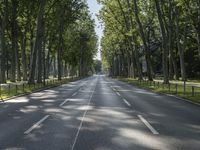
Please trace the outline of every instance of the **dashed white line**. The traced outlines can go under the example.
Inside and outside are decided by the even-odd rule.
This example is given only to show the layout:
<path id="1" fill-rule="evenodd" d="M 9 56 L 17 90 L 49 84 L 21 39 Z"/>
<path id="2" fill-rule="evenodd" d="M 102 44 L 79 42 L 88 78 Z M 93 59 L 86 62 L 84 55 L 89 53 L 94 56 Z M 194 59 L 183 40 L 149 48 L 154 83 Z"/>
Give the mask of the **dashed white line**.
<path id="1" fill-rule="evenodd" d="M 119 96 L 121 96 L 119 92 L 117 92 L 115 93 Z"/>
<path id="2" fill-rule="evenodd" d="M 49 117 L 51 116 L 49 115 L 47 115 L 45 116 L 31 127 L 23 133 L 26 134 L 28 134 L 35 129 L 39 127 L 42 123 L 43 122 Z"/>
<path id="3" fill-rule="evenodd" d="M 62 102 L 59 106 L 62 107 L 65 103 L 69 101 L 69 99 L 66 99 L 66 100 Z"/>
<path id="4" fill-rule="evenodd" d="M 113 88 L 112 87 L 113 91 L 117 91 L 115 90 L 117 89 Z"/>
<path id="5" fill-rule="evenodd" d="M 76 92 L 71 96 L 76 96 L 77 94 L 77 92 Z"/>
<path id="6" fill-rule="evenodd" d="M 149 124 L 151 123 L 147 123 L 149 122 L 145 119 L 144 119 L 142 115 L 138 115 L 139 119 L 143 122 L 154 135 L 158 135 L 159 133 Z"/>
<path id="7" fill-rule="evenodd" d="M 132 105 L 125 99 L 122 100 L 130 107 Z"/>

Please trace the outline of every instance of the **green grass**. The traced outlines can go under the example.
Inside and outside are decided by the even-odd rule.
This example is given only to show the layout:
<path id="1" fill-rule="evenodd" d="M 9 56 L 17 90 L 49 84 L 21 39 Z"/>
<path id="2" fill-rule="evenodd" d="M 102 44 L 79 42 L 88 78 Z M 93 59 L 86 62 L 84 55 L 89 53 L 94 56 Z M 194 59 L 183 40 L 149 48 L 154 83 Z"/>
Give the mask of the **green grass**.
<path id="1" fill-rule="evenodd" d="M 185 92 L 184 94 L 184 89 L 183 85 L 177 84 L 170 84 L 170 86 L 167 84 L 163 84 L 158 82 L 154 82 L 140 81 L 135 79 L 129 78 L 117 78 L 122 81 L 127 82 L 136 86 L 143 88 L 148 89 L 155 92 L 160 93 L 175 95 L 179 97 L 184 98 L 196 103 L 200 103 L 200 86 L 199 88 L 197 87 L 194 88 L 194 96 L 192 93 L 192 86 L 186 86 Z"/>
<path id="2" fill-rule="evenodd" d="M 9 88 L 1 88 L 0 101 L 1 101 L 7 98 L 15 96 L 22 94 L 26 94 L 31 93 L 37 90 L 44 89 L 50 87 L 56 86 L 67 83 L 71 81 L 74 81 L 80 79 L 80 78 L 73 78 L 68 79 L 63 79 L 62 81 L 54 80 L 54 81 L 52 80 L 48 81 L 44 87 L 43 83 L 37 83 L 34 85 L 35 84 L 27 85 L 29 84 L 24 84 L 24 87 L 23 85 L 13 86 Z"/>

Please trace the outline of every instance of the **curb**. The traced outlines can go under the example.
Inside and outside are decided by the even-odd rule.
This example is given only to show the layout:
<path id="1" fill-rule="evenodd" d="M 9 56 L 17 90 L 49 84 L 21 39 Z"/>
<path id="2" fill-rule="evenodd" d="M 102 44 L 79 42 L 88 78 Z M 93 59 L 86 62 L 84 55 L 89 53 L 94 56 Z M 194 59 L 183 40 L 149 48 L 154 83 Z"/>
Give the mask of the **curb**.
<path id="1" fill-rule="evenodd" d="M 164 95 L 175 98 L 179 100 L 180 100 L 190 103 L 194 105 L 196 105 L 200 106 L 200 104 L 189 100 L 184 98 L 179 97 L 175 95 L 168 94 L 162 93 Z"/>
<path id="2" fill-rule="evenodd" d="M 124 81 L 116 79 L 118 80 L 116 81 L 120 81 L 128 84 L 138 88 L 141 89 L 146 90 L 153 93 L 163 95 L 170 97 L 176 98 L 177 100 L 181 100 L 189 103 L 195 105 L 200 106 L 200 103 L 197 103 L 184 98 L 179 97 L 175 95 L 165 93 L 157 92 L 154 91 L 150 89 L 146 88 L 140 87 L 129 82 Z"/>

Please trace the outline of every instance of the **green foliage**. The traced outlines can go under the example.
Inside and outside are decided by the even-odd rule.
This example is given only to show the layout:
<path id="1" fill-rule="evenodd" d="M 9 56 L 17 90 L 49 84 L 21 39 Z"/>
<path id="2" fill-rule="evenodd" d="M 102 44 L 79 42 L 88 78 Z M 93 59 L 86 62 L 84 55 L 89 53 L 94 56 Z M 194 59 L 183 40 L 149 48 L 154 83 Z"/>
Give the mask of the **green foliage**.
<path id="1" fill-rule="evenodd" d="M 182 68 L 179 60 L 184 59 L 184 63 L 186 70 L 186 76 L 189 78 L 199 78 L 200 72 L 200 31 L 200 13 L 199 15 L 200 6 L 199 1 L 174 0 L 170 1 L 164 0 L 162 1 L 158 0 L 161 10 L 161 17 L 164 23 L 164 29 L 167 35 L 167 40 L 162 42 L 162 35 L 155 5 L 154 0 L 137 0 L 139 18 L 143 27 L 144 32 L 151 60 L 152 75 L 163 73 L 163 62 L 162 58 L 163 54 L 162 45 L 165 42 L 168 48 L 167 60 L 169 67 L 169 74 L 174 78 L 177 74 L 182 75 Z M 142 61 L 145 55 L 143 42 L 140 34 L 140 30 L 135 15 L 135 8 L 133 0 L 99 0 L 98 2 L 102 4 L 103 6 L 99 16 L 103 23 L 104 28 L 104 36 L 101 43 L 102 49 L 102 59 L 104 68 L 109 68 L 113 75 L 119 75 L 126 71 L 128 76 L 132 76 L 133 72 L 138 77 L 138 68 L 135 67 L 138 62 L 140 67 L 144 63 Z M 183 57 L 180 56 L 179 48 L 183 50 Z M 178 26 L 179 32 L 175 32 Z M 118 58 L 123 57 L 123 64 L 122 60 Z M 119 67 L 121 71 L 117 71 Z"/>
<path id="2" fill-rule="evenodd" d="M 60 60 L 61 68 L 66 71 L 61 71 L 63 77 L 70 74 L 77 75 L 77 72 L 80 72 L 81 65 L 80 60 L 82 60 L 84 64 L 85 68 L 85 72 L 89 71 L 93 65 L 93 59 L 96 54 L 97 50 L 97 38 L 96 34 L 94 30 L 95 27 L 94 20 L 91 19 L 86 1 L 84 0 L 46 0 L 46 1 L 42 25 L 44 25 L 43 34 L 40 35 L 41 39 L 42 47 L 42 62 L 41 67 L 36 66 L 35 71 L 36 76 L 33 78 L 37 79 L 37 73 L 41 68 L 43 73 L 46 72 L 46 79 L 50 75 L 56 76 L 58 73 L 58 67 L 56 66 Z M 35 1 L 29 0 L 2 0 L 0 3 L 0 32 L 1 30 L 2 21 L 6 24 L 4 31 L 5 35 L 0 34 L 0 39 L 5 38 L 6 52 L 6 57 L 1 53 L 2 49 L 0 46 L 0 57 L 5 57 L 8 65 L 4 65 L 7 71 L 3 72 L 3 74 L 7 74 L 7 79 L 10 79 L 10 72 L 11 68 L 18 69 L 11 62 L 13 58 L 13 52 L 11 48 L 14 46 L 13 41 L 13 17 L 12 10 L 15 1 L 17 5 L 15 6 L 17 10 L 16 17 L 17 15 L 16 22 L 17 30 L 16 34 L 17 38 L 16 54 L 19 54 L 19 56 L 15 56 L 15 64 L 18 64 L 20 67 L 20 74 L 24 76 L 24 74 L 29 75 L 30 71 L 30 65 L 37 36 L 37 28 L 39 13 L 40 0 Z M 61 59 L 57 61 L 57 55 L 59 50 L 61 50 Z M 40 58 L 38 54 L 36 56 L 36 61 Z M 26 60 L 26 65 L 24 69 L 24 65 Z M 0 73 L 0 78 L 2 76 Z M 1 58 L 0 63 L 1 65 Z"/>

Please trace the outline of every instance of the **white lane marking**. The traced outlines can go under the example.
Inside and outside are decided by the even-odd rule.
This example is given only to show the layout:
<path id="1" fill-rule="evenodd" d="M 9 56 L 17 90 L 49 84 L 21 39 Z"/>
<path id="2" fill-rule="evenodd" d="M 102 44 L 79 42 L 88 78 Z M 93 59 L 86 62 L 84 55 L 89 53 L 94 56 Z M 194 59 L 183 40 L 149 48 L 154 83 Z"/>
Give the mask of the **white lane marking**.
<path id="1" fill-rule="evenodd" d="M 66 99 L 66 100 L 62 102 L 59 106 L 62 107 L 65 103 L 69 101 L 69 99 Z"/>
<path id="2" fill-rule="evenodd" d="M 43 122 L 49 117 L 51 116 L 49 115 L 47 115 L 45 116 L 31 127 L 23 133 L 26 134 L 28 134 L 32 131 L 40 126 L 41 123 L 42 125 L 42 121 Z"/>
<path id="3" fill-rule="evenodd" d="M 77 92 L 76 92 L 71 96 L 76 96 L 77 94 Z"/>
<path id="4" fill-rule="evenodd" d="M 115 87 L 114 89 L 113 87 L 113 91 L 116 91 Z"/>
<path id="5" fill-rule="evenodd" d="M 121 96 L 119 92 L 117 92 L 115 93 L 119 96 Z"/>
<path id="6" fill-rule="evenodd" d="M 89 106 L 91 102 L 92 98 L 94 94 L 95 88 L 96 90 L 97 83 L 97 81 L 94 89 L 92 93 L 89 98 L 89 101 L 87 105 L 87 108 L 84 113 L 82 117 L 81 122 L 79 126 L 78 130 L 75 137 L 74 142 L 72 146 L 71 150 L 74 150 L 75 145 L 77 141 L 79 134 L 83 124 L 83 122 L 85 118 L 86 114 L 89 109 Z"/>
<path id="7" fill-rule="evenodd" d="M 132 105 L 125 99 L 122 100 L 130 107 Z"/>
<path id="8" fill-rule="evenodd" d="M 143 122 L 154 135 L 158 135 L 159 133 L 150 125 L 146 119 L 144 119 L 142 115 L 138 115 L 139 119 Z"/>

